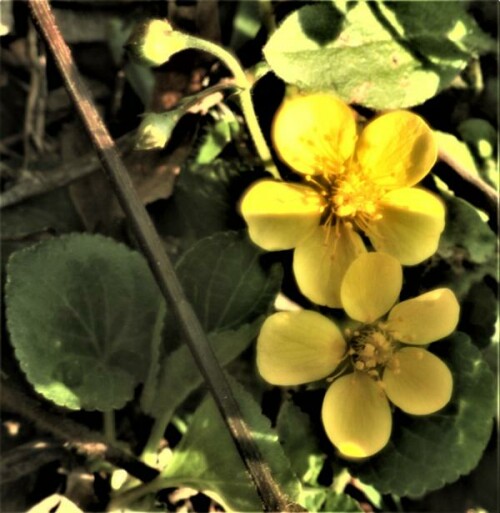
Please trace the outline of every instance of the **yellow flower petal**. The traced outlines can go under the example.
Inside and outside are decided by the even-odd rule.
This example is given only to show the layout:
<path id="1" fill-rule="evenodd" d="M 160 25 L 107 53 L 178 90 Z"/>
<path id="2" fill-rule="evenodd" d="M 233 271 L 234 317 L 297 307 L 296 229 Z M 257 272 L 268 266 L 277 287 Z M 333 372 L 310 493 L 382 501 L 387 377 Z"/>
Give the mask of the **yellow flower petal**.
<path id="1" fill-rule="evenodd" d="M 392 402 L 405 412 L 416 415 L 424 415 L 436 412 L 446 405 L 452 396 L 453 381 L 451 373 L 447 366 L 437 357 L 425 349 L 409 347 L 402 349 L 396 353 L 391 364 L 384 370 L 383 379 L 387 395 Z"/>
<path id="2" fill-rule="evenodd" d="M 356 149 L 356 157 L 368 179 L 389 190 L 401 187 L 409 187 L 419 182 L 430 170 L 436 161 L 437 157 L 437 145 L 433 132 L 421 117 L 407 111 L 394 111 L 380 116 L 369 123 L 360 135 Z"/>
<path id="3" fill-rule="evenodd" d="M 454 294 L 450 289 L 442 288 L 428 292 L 417 297 L 401 302 L 394 307 L 389 314 L 387 324 L 387 329 L 393 332 L 396 339 L 402 342 L 415 345 L 426 344 L 433 342 L 447 336 L 453 332 L 458 324 L 460 307 Z"/>
<path id="4" fill-rule="evenodd" d="M 404 188 L 392 191 L 384 195 L 379 205 L 381 218 L 369 222 L 366 232 L 376 250 L 390 254 L 396 258 L 404 265 L 414 265 L 419 263 L 434 254 L 437 249 L 440 235 L 444 228 L 445 210 L 443 203 L 438 197 L 425 190 L 416 188 Z"/>
<path id="5" fill-rule="evenodd" d="M 366 323 L 370 323 L 376 320 L 389 311 L 396 301 L 400 293 L 402 285 L 402 269 L 400 263 L 392 256 L 382 253 L 372 253 L 361 254 L 350 266 L 346 272 L 341 287 L 341 301 L 343 307 L 350 318 Z"/>
<path id="6" fill-rule="evenodd" d="M 392 425 L 392 419 L 389 404 L 385 394 L 380 386 L 366 374 L 355 372 L 336 379 L 326 393 L 322 408 L 322 419 L 326 433 L 331 441 L 344 456 L 351 458 L 361 458 L 370 456 L 381 450 L 389 441 Z"/>
<path id="7" fill-rule="evenodd" d="M 245 193 L 241 202 L 241 212 L 249 228 L 249 235 L 256 244 L 267 250 L 281 250 L 294 248 L 299 242 L 310 234 L 319 224 L 324 201 L 322 197 L 311 188 L 307 186 L 269 180 L 264 180 L 254 183 Z"/>
<path id="8" fill-rule="evenodd" d="M 333 172 L 337 172 L 348 158 L 353 154 L 356 138 L 356 125 L 354 112 L 344 103 L 332 95 L 321 93 L 298 96 L 285 100 L 278 110 L 274 119 L 272 130 L 272 140 L 281 159 L 293 169 L 303 174 L 321 174 Z"/>
<path id="9" fill-rule="evenodd" d="M 340 294 L 340 288 L 343 277 L 351 262 L 360 254 L 366 251 L 361 238 L 354 230 L 343 223 L 338 223 L 337 228 L 321 226 L 312 233 L 312 235 L 299 244 L 294 251 L 293 268 L 295 277 L 300 290 L 306 297 L 317 304 L 337 308 L 341 307 Z"/>
<path id="10" fill-rule="evenodd" d="M 340 331 L 333 322 L 316 312 L 301 310 L 301 311 L 276 313 L 267 318 L 263 325 L 257 341 L 257 366 L 260 373 L 265 380 L 276 385 L 289 386 L 312 382 L 325 377 L 334 371 L 344 354 L 346 347 L 344 339 Z"/>

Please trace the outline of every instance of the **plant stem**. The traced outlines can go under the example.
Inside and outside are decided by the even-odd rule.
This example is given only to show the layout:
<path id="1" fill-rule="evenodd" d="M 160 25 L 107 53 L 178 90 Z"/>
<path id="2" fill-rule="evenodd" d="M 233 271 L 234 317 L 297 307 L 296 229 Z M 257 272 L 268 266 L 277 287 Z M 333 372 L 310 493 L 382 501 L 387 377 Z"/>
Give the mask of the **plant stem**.
<path id="1" fill-rule="evenodd" d="M 116 434 L 115 415 L 114 410 L 109 410 L 104 412 L 103 413 L 104 435 L 107 440 L 111 443 L 116 443 Z"/>
<path id="2" fill-rule="evenodd" d="M 247 126 L 260 158 L 265 165 L 267 170 L 277 179 L 281 178 L 273 162 L 271 154 L 266 141 L 260 127 L 258 119 L 253 104 L 251 92 L 252 85 L 248 79 L 238 60 L 231 52 L 216 44 L 206 40 L 190 35 L 186 37 L 186 45 L 191 48 L 200 50 L 212 54 L 224 63 L 233 75 L 237 86 L 241 87 L 240 100 L 242 110 Z"/>
<path id="3" fill-rule="evenodd" d="M 158 478 L 148 483 L 137 486 L 134 487 L 115 495 L 108 504 L 107 511 L 124 510 L 126 506 L 148 494 L 157 492 L 165 488 L 179 486 L 179 479 L 171 479 L 159 477 Z"/>

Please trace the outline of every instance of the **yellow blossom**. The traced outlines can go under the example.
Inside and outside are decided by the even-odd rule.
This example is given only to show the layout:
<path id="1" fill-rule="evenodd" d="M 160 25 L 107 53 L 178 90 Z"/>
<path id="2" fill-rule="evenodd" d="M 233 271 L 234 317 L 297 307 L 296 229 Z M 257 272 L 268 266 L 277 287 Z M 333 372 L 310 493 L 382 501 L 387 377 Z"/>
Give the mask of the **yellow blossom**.
<path id="1" fill-rule="evenodd" d="M 257 345 L 257 366 L 262 377 L 271 384 L 286 386 L 299 385 L 326 378 L 333 381 L 325 395 L 322 408 L 322 419 L 327 436 L 343 456 L 350 458 L 368 457 L 380 451 L 388 442 L 392 427 L 390 402 L 405 412 L 414 415 L 424 415 L 436 412 L 450 401 L 453 385 L 451 372 L 440 359 L 427 350 L 425 346 L 452 333 L 458 323 L 459 305 L 452 291 L 444 288 L 434 290 L 395 305 L 402 286 L 402 267 L 395 258 L 383 253 L 365 253 L 357 258 L 346 271 L 341 287 L 341 300 L 346 312 L 358 325 L 342 333 L 334 322 L 319 313 L 305 310 L 275 313 L 266 319 L 259 335 Z"/>
<path id="2" fill-rule="evenodd" d="M 430 170 L 437 158 L 437 148 L 432 131 L 420 117 L 408 111 L 395 111 L 376 117 L 358 134 L 355 112 L 333 95 L 318 93 L 285 100 L 275 116 L 272 133 L 274 144 L 281 159 L 302 176 L 303 183 L 290 183 L 264 179 L 253 184 L 242 197 L 241 212 L 248 225 L 250 236 L 255 243 L 267 250 L 294 249 L 294 273 L 299 287 L 303 294 L 315 303 L 335 308 L 340 306 L 340 283 L 349 264 L 366 249 L 359 232 L 366 235 L 375 249 L 392 255 L 405 265 L 414 265 L 431 256 L 436 250 L 444 224 L 445 213 L 443 203 L 430 192 L 414 187 Z"/>

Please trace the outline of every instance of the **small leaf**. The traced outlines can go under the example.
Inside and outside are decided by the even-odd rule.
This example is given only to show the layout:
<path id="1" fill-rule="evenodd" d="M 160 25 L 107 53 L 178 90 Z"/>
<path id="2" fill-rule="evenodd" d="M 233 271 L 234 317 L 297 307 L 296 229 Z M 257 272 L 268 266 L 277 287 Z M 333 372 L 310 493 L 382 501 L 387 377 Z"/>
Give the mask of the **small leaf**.
<path id="1" fill-rule="evenodd" d="M 184 344 L 178 348 L 164 359 L 155 388 L 154 396 L 148 402 L 144 401 L 141 406 L 145 412 L 155 417 L 161 417 L 166 420 L 171 418 L 177 407 L 182 404 L 192 391 L 196 390 L 203 382 L 202 376 L 192 356 L 189 348 Z M 251 324 L 246 324 L 235 330 L 215 331 L 208 336 L 219 363 L 224 367 L 247 348 L 257 335 L 262 319 L 259 319 Z"/>
<path id="2" fill-rule="evenodd" d="M 349 103 L 356 103 L 375 109 L 388 109 L 408 107 L 422 103 L 450 84 L 453 79 L 465 66 L 470 56 L 493 48 L 493 44 L 466 12 L 461 2 L 442 2 L 437 10 L 434 2 L 358 2 L 344 13 L 340 2 L 319 2 L 294 11 L 270 38 L 263 51 L 267 61 L 275 73 L 287 82 L 309 90 L 333 90 Z"/>
<path id="3" fill-rule="evenodd" d="M 119 408 L 132 398 L 134 387 L 146 377 L 152 332 L 160 301 L 160 294 L 145 261 L 141 255 L 114 241 L 98 235 L 75 234 L 46 241 L 13 254 L 8 264 L 7 301 L 7 324 L 16 355 L 28 379 L 38 392 L 59 405 L 74 409 L 96 409 L 104 411 Z"/>
<path id="4" fill-rule="evenodd" d="M 476 467 L 490 438 L 496 407 L 495 379 L 479 350 L 473 345 L 465 334 L 457 333 L 447 339 L 433 344 L 432 348 L 448 365 L 452 371 L 454 379 L 454 392 L 450 404 L 435 414 L 421 417 L 402 414 L 395 414 L 393 432 L 390 443 L 379 455 L 359 464 L 351 463 L 351 473 L 358 476 L 366 483 L 371 484 L 383 493 L 390 493 L 402 496 L 418 497 L 427 492 L 438 489 L 466 474 Z"/>
<path id="5" fill-rule="evenodd" d="M 253 244 L 244 232 L 222 232 L 201 240 L 193 246 L 181 257 L 176 266 L 177 271 L 187 296 L 207 332 L 237 327 L 268 312 L 278 292 L 281 282 L 282 270 L 277 265 L 266 270 L 262 265 L 261 259 L 262 251 Z"/>
<path id="6" fill-rule="evenodd" d="M 253 485 L 215 404 L 212 398 L 208 397 L 197 410 L 188 431 L 175 450 L 168 466 L 162 473 L 162 477 L 169 486 L 176 482 L 179 486 L 189 486 L 212 495 L 216 495 L 226 508 L 235 511 L 260 511 L 262 507 Z M 274 478 L 291 501 L 297 500 L 300 492 L 300 484 L 291 471 L 289 463 L 267 418 L 262 415 L 260 407 L 248 393 L 238 383 L 231 379 L 231 386 L 245 419 L 248 423 L 264 460 L 269 466 Z"/>

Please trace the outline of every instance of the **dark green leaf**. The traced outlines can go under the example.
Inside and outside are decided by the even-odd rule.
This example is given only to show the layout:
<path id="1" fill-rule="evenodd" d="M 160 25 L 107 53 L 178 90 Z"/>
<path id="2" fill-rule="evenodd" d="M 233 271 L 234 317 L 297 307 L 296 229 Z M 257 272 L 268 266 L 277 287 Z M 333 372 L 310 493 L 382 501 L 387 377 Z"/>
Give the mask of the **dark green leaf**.
<path id="1" fill-rule="evenodd" d="M 178 262 L 176 268 L 187 296 L 199 317 L 203 326 L 208 332 L 236 327 L 268 312 L 273 303 L 281 284 L 282 269 L 275 265 L 269 269 L 263 268 L 261 260 L 262 251 L 254 245 L 243 232 L 222 232 L 201 240 L 185 253 Z"/>
<path id="2" fill-rule="evenodd" d="M 449 365 L 454 377 L 454 392 L 450 404 L 436 414 L 421 417 L 406 415 L 399 412 L 394 416 L 393 434 L 388 446 L 378 455 L 360 464 L 352 464 L 351 472 L 365 482 L 374 486 L 383 493 L 390 493 L 402 496 L 418 497 L 427 492 L 438 489 L 466 474 L 476 467 L 490 438 L 496 407 L 495 379 L 490 369 L 483 359 L 480 351 L 473 345 L 465 334 L 458 333 L 441 342 L 435 343 L 430 347 Z"/>
<path id="3" fill-rule="evenodd" d="M 447 221 L 445 229 L 441 237 L 438 251 L 441 256 L 449 258 L 458 247 L 466 251 L 465 258 L 472 263 L 477 264 L 484 264 L 495 258 L 497 239 L 495 235 L 485 222 L 481 218 L 475 209 L 464 200 L 448 194 L 443 194 L 446 203 L 447 211 Z"/>
<path id="4" fill-rule="evenodd" d="M 7 317 L 8 327 L 18 360 L 28 379 L 39 393 L 58 404 L 73 409 L 79 408 L 105 410 L 120 408 L 132 397 L 135 386 L 145 378 L 149 364 L 149 351 L 154 323 L 161 301 L 160 295 L 152 276 L 142 256 L 126 247 L 102 236 L 75 234 L 46 241 L 16 253 L 9 259 L 7 290 Z"/>

